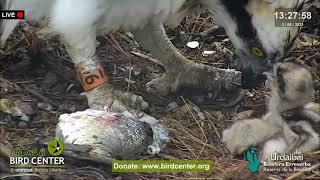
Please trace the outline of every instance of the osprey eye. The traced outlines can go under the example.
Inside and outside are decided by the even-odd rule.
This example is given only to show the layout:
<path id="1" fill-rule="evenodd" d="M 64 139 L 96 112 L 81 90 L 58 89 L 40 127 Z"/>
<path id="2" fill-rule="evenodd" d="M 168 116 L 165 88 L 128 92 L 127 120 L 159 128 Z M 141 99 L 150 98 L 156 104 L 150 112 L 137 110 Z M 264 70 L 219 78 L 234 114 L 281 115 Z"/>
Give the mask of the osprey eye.
<path id="1" fill-rule="evenodd" d="M 263 57 L 264 55 L 263 51 L 260 49 L 256 47 L 252 47 L 251 50 L 251 52 L 255 55 L 259 57 Z"/>

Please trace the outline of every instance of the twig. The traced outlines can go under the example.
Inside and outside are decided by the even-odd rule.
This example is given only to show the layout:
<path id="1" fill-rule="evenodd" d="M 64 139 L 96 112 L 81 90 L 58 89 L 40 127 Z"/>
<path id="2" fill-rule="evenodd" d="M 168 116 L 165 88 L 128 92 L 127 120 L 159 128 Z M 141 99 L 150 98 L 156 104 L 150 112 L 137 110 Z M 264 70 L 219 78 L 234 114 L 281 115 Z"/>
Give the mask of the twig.
<path id="1" fill-rule="evenodd" d="M 211 33 L 215 32 L 219 30 L 223 30 L 223 28 L 219 26 L 213 25 L 215 26 L 213 26 L 210 28 L 205 30 L 198 34 L 201 36 L 204 37 Z"/>
<path id="2" fill-rule="evenodd" d="M 194 33 L 196 28 L 196 25 L 194 25 L 191 31 L 191 33 Z M 191 41 L 192 37 L 189 37 L 188 42 Z M 199 14 L 197 17 L 197 20 L 200 16 Z M 185 45 L 185 47 L 186 47 L 186 46 Z"/>
<path id="3" fill-rule="evenodd" d="M 183 102 L 184 102 L 192 116 L 196 122 L 200 129 L 205 139 L 205 142 L 209 142 L 207 140 L 207 138 L 201 126 L 196 118 L 194 114 L 191 110 L 189 106 L 186 102 L 184 98 L 182 97 L 184 96 L 180 96 Z"/>
<path id="4" fill-rule="evenodd" d="M 307 37 L 312 39 L 319 40 L 320 38 L 320 36 L 314 34 L 306 33 L 302 32 L 302 33 L 299 34 L 303 36 L 307 36 Z"/>
<path id="5" fill-rule="evenodd" d="M 17 41 L 17 42 L 7 49 L 6 50 L 3 54 L 5 56 L 2 57 L 0 57 L 0 61 L 1 60 L 6 56 L 12 54 L 10 53 L 9 52 L 23 41 L 25 40 L 37 32 L 38 31 L 35 31 L 29 34 L 23 38 Z"/>
<path id="6" fill-rule="evenodd" d="M 182 130 L 186 135 L 190 136 L 193 140 L 205 146 L 212 148 L 213 146 L 209 144 L 206 142 L 204 142 L 198 138 L 194 136 L 184 128 L 181 128 L 181 132 Z M 179 125 L 182 127 L 183 127 L 180 123 Z"/>
<path id="7" fill-rule="evenodd" d="M 107 35 L 111 38 L 109 39 L 108 37 L 104 37 L 113 43 L 111 44 L 121 53 L 128 59 L 129 69 L 129 75 L 128 80 L 129 78 L 127 89 L 128 92 L 130 90 L 131 80 L 132 69 L 131 68 L 132 64 L 130 56 L 123 50 L 118 42 L 113 36 L 112 34 Z"/>
<path id="8" fill-rule="evenodd" d="M 316 155 L 320 155 L 320 150 L 312 152 L 311 152 L 304 154 L 308 156 Z"/>
<path id="9" fill-rule="evenodd" d="M 209 120 L 210 123 L 213 127 L 216 134 L 221 141 L 221 137 L 216 127 L 212 121 L 211 117 L 212 117 L 209 112 L 208 112 L 205 110 L 204 110 L 197 106 L 195 104 L 188 100 L 188 102 L 192 104 L 192 105 L 197 107 L 203 111 L 203 113 L 204 111 L 206 115 Z"/>
<path id="10" fill-rule="evenodd" d="M 132 51 L 130 52 L 134 55 L 150 61 L 159 65 L 163 66 L 163 64 L 158 60 L 147 55 L 139 53 L 139 52 Z"/>
<path id="11" fill-rule="evenodd" d="M 49 99 L 38 92 L 34 89 L 28 88 L 24 88 L 24 90 L 25 90 L 29 93 L 37 97 L 42 100 L 42 101 L 47 102 L 57 107 L 58 107 L 60 106 Z"/>
<path id="12" fill-rule="evenodd" d="M 217 128 L 212 121 L 211 117 L 212 117 L 208 111 L 202 109 L 190 101 L 188 99 L 188 102 L 192 104 L 194 106 L 195 106 L 200 109 L 204 112 L 205 112 L 206 115 L 209 120 L 209 121 L 213 128 L 219 139 L 221 140 L 221 137 L 219 133 Z"/>
<path id="13" fill-rule="evenodd" d="M 288 177 L 287 180 L 297 179 L 297 178 L 301 176 L 306 172 L 308 172 L 312 170 L 316 169 L 320 167 L 320 163 L 317 164 L 312 166 L 296 173 Z"/>
<path id="14" fill-rule="evenodd" d="M 128 54 L 122 49 L 117 40 L 116 41 L 112 34 L 107 35 L 109 36 L 105 36 L 105 40 L 106 38 L 110 43 L 111 41 L 111 45 L 119 52 L 125 56 L 129 59 L 130 59 Z"/>
<path id="15" fill-rule="evenodd" d="M 183 146 L 191 153 L 193 153 L 191 154 L 195 157 L 197 157 L 196 152 L 195 154 L 193 147 L 192 149 L 191 145 L 185 143 L 185 141 L 183 141 L 180 137 L 176 137 L 179 142 L 182 143 Z"/>
<path id="16" fill-rule="evenodd" d="M 314 48 L 316 49 L 311 49 L 301 50 L 291 51 L 291 53 L 297 53 L 310 52 L 320 52 L 320 48 Z"/>
<path id="17" fill-rule="evenodd" d="M 207 116 L 207 117 L 209 120 L 209 121 L 213 128 L 217 136 L 220 140 L 221 142 L 221 136 L 218 131 L 211 118 L 211 115 L 206 111 L 204 111 Z"/>
<path id="18" fill-rule="evenodd" d="M 129 92 L 131 83 L 132 71 L 132 69 L 130 65 L 129 68 L 129 72 L 128 79 L 127 92 Z"/>
<path id="19" fill-rule="evenodd" d="M 63 108 L 60 107 L 59 104 L 56 103 L 52 101 L 38 92 L 34 89 L 26 88 L 22 86 L 22 87 L 0 76 L 0 81 L 1 81 L 5 82 L 9 84 L 13 87 L 18 91 L 26 91 L 31 94 L 37 97 L 42 100 L 42 101 L 47 102 L 53 105 L 59 109 L 62 110 L 67 111 L 65 112 L 70 112 L 70 110 Z"/>

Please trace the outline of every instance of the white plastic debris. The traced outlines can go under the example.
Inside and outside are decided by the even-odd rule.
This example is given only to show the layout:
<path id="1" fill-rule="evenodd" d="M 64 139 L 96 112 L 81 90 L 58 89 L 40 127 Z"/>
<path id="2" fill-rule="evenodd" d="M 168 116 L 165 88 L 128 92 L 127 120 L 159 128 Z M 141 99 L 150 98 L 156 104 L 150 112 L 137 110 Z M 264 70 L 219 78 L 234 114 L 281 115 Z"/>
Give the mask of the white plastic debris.
<path id="1" fill-rule="evenodd" d="M 223 38 L 222 42 L 229 42 L 231 40 L 228 38 L 224 39 Z"/>
<path id="2" fill-rule="evenodd" d="M 193 49 L 198 47 L 199 46 L 199 42 L 197 41 L 190 41 L 192 42 L 188 42 L 187 45 L 189 48 Z"/>
<path id="3" fill-rule="evenodd" d="M 215 53 L 215 51 L 210 51 L 206 50 L 202 52 L 202 55 L 205 57 L 211 55 Z"/>
<path id="4" fill-rule="evenodd" d="M 114 113 L 105 111 L 101 111 L 90 109 L 69 114 L 62 114 L 59 118 L 59 122 L 56 129 L 56 138 L 65 143 L 84 145 L 89 145 L 92 149 L 89 154 L 95 158 L 106 159 L 115 159 L 119 158 L 124 159 L 136 159 L 141 153 L 146 152 L 150 154 L 157 154 L 166 147 L 166 145 L 169 141 L 169 137 L 167 129 L 163 126 L 159 124 L 158 120 L 142 112 L 134 114 L 127 111 L 120 113 Z"/>

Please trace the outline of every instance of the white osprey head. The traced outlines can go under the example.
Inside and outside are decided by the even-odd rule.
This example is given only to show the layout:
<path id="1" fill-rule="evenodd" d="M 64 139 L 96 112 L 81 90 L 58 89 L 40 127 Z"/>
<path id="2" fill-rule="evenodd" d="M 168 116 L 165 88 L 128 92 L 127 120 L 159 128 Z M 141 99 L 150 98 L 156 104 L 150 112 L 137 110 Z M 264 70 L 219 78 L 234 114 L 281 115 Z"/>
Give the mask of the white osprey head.
<path id="1" fill-rule="evenodd" d="M 237 51 L 240 57 L 241 61 L 243 77 L 243 84 L 244 88 L 253 88 L 264 82 L 265 78 L 262 74 L 265 71 L 270 70 L 274 63 L 282 61 L 284 59 L 291 48 L 299 32 L 300 27 L 277 27 L 275 24 L 275 10 L 278 8 L 289 8 L 294 12 L 301 12 L 307 8 L 313 1 L 311 0 L 205 0 L 213 19 L 220 25 L 224 27 L 229 37 Z"/>

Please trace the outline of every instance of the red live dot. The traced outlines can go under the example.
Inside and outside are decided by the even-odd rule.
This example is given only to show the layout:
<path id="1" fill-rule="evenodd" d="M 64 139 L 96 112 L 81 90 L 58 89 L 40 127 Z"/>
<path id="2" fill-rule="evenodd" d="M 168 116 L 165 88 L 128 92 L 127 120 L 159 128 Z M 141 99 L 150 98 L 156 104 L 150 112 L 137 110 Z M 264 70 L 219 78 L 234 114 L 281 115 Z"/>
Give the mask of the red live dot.
<path id="1" fill-rule="evenodd" d="M 22 11 L 18 11 L 20 12 L 17 12 L 16 16 L 18 17 L 16 18 L 23 19 L 24 17 L 24 13 Z"/>

